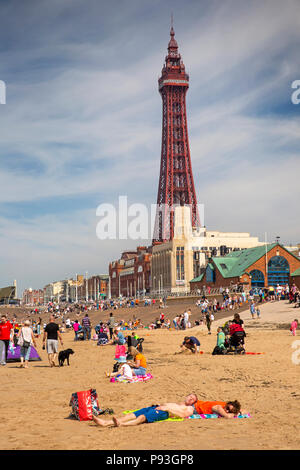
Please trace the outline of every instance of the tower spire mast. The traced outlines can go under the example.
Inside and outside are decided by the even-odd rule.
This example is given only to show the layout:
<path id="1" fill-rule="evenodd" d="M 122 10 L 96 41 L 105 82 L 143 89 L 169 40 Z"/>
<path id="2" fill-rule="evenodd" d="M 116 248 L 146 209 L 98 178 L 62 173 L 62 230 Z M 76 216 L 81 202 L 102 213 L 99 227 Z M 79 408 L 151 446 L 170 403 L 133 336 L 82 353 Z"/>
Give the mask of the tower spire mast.
<path id="1" fill-rule="evenodd" d="M 174 205 L 189 205 L 191 209 L 192 226 L 196 228 L 201 226 L 197 206 L 197 201 L 192 172 L 187 126 L 186 105 L 186 95 L 189 85 L 189 76 L 185 71 L 185 67 L 178 51 L 178 47 L 173 26 L 173 13 L 171 13 L 171 22 L 170 39 L 168 45 L 168 51 L 158 83 L 162 101 L 162 135 L 161 158 L 160 174 L 157 201 L 157 209 L 153 239 L 153 243 L 168 241 L 174 238 Z"/>

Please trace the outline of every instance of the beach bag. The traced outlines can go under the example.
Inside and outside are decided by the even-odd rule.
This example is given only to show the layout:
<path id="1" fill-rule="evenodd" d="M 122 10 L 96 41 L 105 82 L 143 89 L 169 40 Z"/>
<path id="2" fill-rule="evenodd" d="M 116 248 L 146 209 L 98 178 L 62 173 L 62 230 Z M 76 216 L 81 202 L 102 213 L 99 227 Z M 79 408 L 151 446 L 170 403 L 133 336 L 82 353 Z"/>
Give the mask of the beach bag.
<path id="1" fill-rule="evenodd" d="M 93 415 L 98 416 L 102 411 L 99 406 L 98 398 L 97 393 L 95 389 L 88 389 L 90 390 L 77 392 L 72 394 L 69 405 L 72 409 L 71 417 L 72 417 L 80 421 L 88 421 L 93 419 Z"/>
<path id="2" fill-rule="evenodd" d="M 23 332 L 22 330 L 23 344 L 23 348 L 27 349 L 28 348 L 30 347 L 31 343 L 30 341 L 26 341 L 24 338 Z"/>
<path id="3" fill-rule="evenodd" d="M 214 351 L 213 349 L 212 355 L 222 355 L 226 353 L 226 350 L 222 348 L 218 347 L 220 346 L 215 346 Z"/>
<path id="4" fill-rule="evenodd" d="M 116 345 L 115 352 L 115 356 L 116 360 L 117 358 L 126 356 L 126 346 L 124 345 Z"/>

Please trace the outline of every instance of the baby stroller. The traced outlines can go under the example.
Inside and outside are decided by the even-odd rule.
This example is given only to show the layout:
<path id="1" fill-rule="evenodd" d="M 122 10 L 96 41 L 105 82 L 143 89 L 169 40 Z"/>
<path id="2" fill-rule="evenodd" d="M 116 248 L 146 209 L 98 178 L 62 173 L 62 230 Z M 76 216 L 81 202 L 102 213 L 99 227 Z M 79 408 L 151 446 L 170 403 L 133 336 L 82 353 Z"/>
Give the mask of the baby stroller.
<path id="1" fill-rule="evenodd" d="M 144 340 L 144 338 L 139 338 L 137 339 L 132 336 L 128 336 L 127 340 L 128 344 L 128 348 L 132 347 L 131 346 L 135 347 L 141 354 L 143 352 L 143 348 L 142 344 Z"/>
<path id="2" fill-rule="evenodd" d="M 229 339 L 229 346 L 227 350 L 227 354 L 232 352 L 235 354 L 245 354 L 244 341 L 245 336 L 245 332 L 243 331 L 236 331 Z"/>

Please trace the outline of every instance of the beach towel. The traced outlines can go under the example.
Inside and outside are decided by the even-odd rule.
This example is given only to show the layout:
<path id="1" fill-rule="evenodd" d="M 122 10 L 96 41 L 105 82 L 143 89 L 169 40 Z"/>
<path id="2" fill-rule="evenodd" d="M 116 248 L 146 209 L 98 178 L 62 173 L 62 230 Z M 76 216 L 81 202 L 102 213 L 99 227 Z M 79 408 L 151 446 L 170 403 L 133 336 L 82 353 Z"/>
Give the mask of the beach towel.
<path id="1" fill-rule="evenodd" d="M 195 414 L 191 416 L 185 419 L 208 419 L 221 418 L 221 416 L 217 414 Z M 235 418 L 249 418 L 251 417 L 249 413 L 245 414 L 240 414 L 236 416 L 233 417 Z"/>
<path id="2" fill-rule="evenodd" d="M 169 421 L 183 421 L 186 419 L 208 419 L 223 418 L 219 415 L 217 414 L 195 414 L 191 416 L 186 418 L 175 417 L 166 419 L 166 420 L 158 421 L 156 422 Z M 241 414 L 237 416 L 233 417 L 236 418 L 251 418 L 251 416 L 248 412 L 247 414 Z M 132 413 L 138 410 L 129 410 L 122 412 L 125 414 Z"/>
<path id="3" fill-rule="evenodd" d="M 125 379 L 121 377 L 119 378 L 118 376 L 110 378 L 110 382 L 128 383 L 145 382 L 153 378 L 152 374 L 148 373 L 144 376 L 135 376 L 129 379 Z"/>
<path id="4" fill-rule="evenodd" d="M 265 354 L 265 352 L 245 352 L 245 354 L 252 355 L 258 355 Z"/>

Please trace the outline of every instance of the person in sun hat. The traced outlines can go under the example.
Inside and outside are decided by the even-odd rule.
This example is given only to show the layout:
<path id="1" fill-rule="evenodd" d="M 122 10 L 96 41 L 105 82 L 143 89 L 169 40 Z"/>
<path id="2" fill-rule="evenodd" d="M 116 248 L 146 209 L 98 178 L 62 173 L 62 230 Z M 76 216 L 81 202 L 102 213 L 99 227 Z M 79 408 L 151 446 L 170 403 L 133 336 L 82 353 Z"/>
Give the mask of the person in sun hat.
<path id="1" fill-rule="evenodd" d="M 119 366 L 117 371 L 111 373 L 105 372 L 106 376 L 110 378 L 114 377 L 118 377 L 118 380 L 126 380 L 131 379 L 133 378 L 133 374 L 132 370 L 130 366 L 127 362 L 127 360 L 125 356 L 121 356 L 117 358 L 114 359 L 118 362 L 117 363 Z"/>

